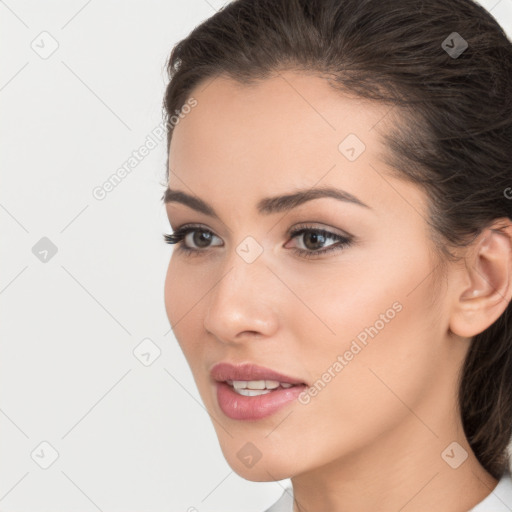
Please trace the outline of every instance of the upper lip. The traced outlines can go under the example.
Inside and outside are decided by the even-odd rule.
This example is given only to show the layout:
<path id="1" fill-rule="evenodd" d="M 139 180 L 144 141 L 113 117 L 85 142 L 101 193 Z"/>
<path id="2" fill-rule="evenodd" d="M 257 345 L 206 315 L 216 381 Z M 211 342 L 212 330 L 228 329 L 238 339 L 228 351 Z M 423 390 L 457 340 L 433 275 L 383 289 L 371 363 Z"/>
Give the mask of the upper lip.
<path id="1" fill-rule="evenodd" d="M 211 369 L 210 373 L 213 379 L 219 382 L 228 381 L 228 380 L 235 381 L 275 380 L 282 383 L 299 384 L 305 384 L 302 380 L 282 374 L 274 370 L 250 363 L 246 363 L 237 365 L 225 362 L 221 362 L 214 365 Z"/>

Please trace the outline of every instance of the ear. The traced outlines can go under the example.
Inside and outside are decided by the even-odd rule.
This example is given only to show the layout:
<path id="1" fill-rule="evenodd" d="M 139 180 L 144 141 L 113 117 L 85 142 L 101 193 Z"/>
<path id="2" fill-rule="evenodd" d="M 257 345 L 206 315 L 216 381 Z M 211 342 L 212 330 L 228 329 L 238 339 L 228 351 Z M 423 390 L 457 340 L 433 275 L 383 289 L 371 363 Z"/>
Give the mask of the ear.
<path id="1" fill-rule="evenodd" d="M 450 329 L 454 334 L 464 337 L 470 338 L 482 332 L 495 322 L 504 312 L 512 297 L 512 225 L 510 219 L 503 218 L 496 221 L 479 235 L 468 249 L 465 258 L 465 269 L 456 287 L 455 302 L 450 320 Z"/>

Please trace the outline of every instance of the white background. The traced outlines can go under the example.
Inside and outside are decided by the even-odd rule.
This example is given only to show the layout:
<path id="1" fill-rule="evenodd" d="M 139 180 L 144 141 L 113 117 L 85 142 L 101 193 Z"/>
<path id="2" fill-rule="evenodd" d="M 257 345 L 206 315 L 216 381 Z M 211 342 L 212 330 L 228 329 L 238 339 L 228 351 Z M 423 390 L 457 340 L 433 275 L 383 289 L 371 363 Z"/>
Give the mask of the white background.
<path id="1" fill-rule="evenodd" d="M 93 190 L 104 183 L 153 135 L 162 121 L 162 99 L 166 83 L 165 64 L 172 46 L 225 3 L 211 0 L 127 1 L 72 0 L 64 1 L 10 0 L 0 3 L 0 49 L 1 157 L 0 221 L 2 232 L 0 279 L 0 387 L 0 509 L 4 512 L 96 511 L 111 512 L 215 511 L 262 511 L 279 497 L 288 481 L 264 483 L 248 482 L 234 473 L 223 458 L 211 421 L 204 409 L 187 364 L 170 329 L 164 306 L 163 287 L 171 247 L 163 243 L 161 233 L 170 231 L 161 200 L 165 178 L 165 136 L 102 201 L 93 197 Z M 511 36 L 512 32 L 512 0 L 481 1 Z M 132 352 L 147 337 L 162 353 L 150 366 L 143 365 Z M 44 263 L 32 252 L 35 245 L 45 236 L 57 247 L 57 253 Z M 48 470 L 39 466 L 50 461 L 51 450 L 41 442 L 47 441 L 59 454 Z M 30 45 L 46 51 L 58 43 L 55 53 L 43 59 Z"/>

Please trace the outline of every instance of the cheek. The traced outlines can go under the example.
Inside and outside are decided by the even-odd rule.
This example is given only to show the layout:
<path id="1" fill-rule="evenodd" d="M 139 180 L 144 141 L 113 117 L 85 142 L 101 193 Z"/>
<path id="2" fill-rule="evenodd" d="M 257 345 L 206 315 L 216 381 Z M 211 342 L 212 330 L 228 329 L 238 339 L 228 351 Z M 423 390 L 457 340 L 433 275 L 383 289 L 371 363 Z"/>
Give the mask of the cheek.
<path id="1" fill-rule="evenodd" d="M 184 257 L 173 253 L 171 257 L 167 271 L 164 287 L 164 296 L 166 311 L 172 326 L 178 326 L 190 322 L 191 315 L 193 316 L 202 297 L 206 291 L 207 285 L 202 272 L 197 271 L 182 261 Z"/>
<path id="2" fill-rule="evenodd" d="M 173 330 L 177 327 L 178 321 L 183 315 L 183 302 L 178 299 L 183 295 L 186 284 L 185 280 L 179 278 L 179 273 L 177 272 L 176 265 L 173 260 L 175 255 L 173 254 L 168 266 L 164 286 L 164 299 L 166 312 L 171 326 Z"/>
<path id="3" fill-rule="evenodd" d="M 414 265 L 402 265 L 396 261 L 384 272 L 385 263 L 377 272 L 369 267 L 365 271 L 344 273 L 337 281 L 322 281 L 329 284 L 316 302 L 310 301 L 311 307 L 336 334 L 332 334 L 312 315 L 299 326 L 301 345 L 298 351 L 314 385 L 299 412 L 304 425 L 304 431 L 318 432 L 320 422 L 325 436 L 321 446 L 338 446 L 350 440 L 347 446 L 354 448 L 358 442 L 366 442 L 404 420 L 428 394 L 432 380 L 439 376 L 442 369 L 439 364 L 439 347 L 443 326 L 436 322 L 437 312 L 429 308 L 433 292 L 431 280 L 425 278 L 431 271 L 430 263 L 419 256 Z"/>
<path id="4" fill-rule="evenodd" d="M 187 359 L 193 348 L 192 340 L 199 340 L 201 335 L 201 326 L 203 325 L 201 317 L 201 300 L 205 292 L 204 288 L 205 284 L 197 274 L 186 269 L 173 253 L 168 267 L 164 287 L 164 299 L 166 312 L 174 334 Z"/>

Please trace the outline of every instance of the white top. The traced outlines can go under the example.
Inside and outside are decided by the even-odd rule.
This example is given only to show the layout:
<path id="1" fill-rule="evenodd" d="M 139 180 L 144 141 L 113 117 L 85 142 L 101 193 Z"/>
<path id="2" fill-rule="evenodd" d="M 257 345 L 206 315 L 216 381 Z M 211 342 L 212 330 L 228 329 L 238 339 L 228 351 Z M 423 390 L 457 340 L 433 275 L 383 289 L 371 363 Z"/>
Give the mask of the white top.
<path id="1" fill-rule="evenodd" d="M 512 509 L 512 480 L 510 472 L 506 472 L 500 480 L 494 490 L 485 498 L 468 512 L 510 512 Z M 283 493 L 277 502 L 263 512 L 293 512 L 293 489 L 289 486 Z"/>

